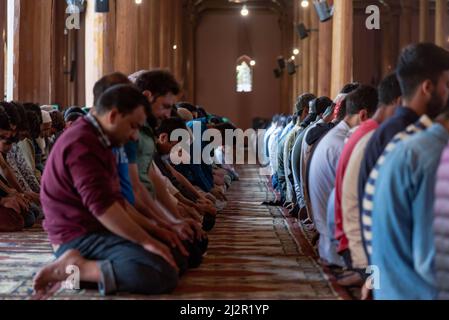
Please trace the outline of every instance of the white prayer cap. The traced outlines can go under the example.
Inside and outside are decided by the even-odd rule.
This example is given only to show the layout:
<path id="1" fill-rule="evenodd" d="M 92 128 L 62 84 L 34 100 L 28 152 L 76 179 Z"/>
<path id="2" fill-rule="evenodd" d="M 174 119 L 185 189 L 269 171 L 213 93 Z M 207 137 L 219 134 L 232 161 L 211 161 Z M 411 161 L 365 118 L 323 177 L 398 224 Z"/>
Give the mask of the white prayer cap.
<path id="1" fill-rule="evenodd" d="M 49 105 L 44 105 L 40 107 L 41 109 L 41 110 L 45 111 L 50 112 L 54 110 L 53 106 Z"/>
<path id="2" fill-rule="evenodd" d="M 44 124 L 52 123 L 52 119 L 51 118 L 50 113 L 44 110 L 41 110 L 43 121 Z"/>
<path id="3" fill-rule="evenodd" d="M 130 75 L 128 78 L 133 84 L 135 84 L 137 80 L 140 76 L 141 75 L 145 73 L 149 72 L 149 70 L 142 70 L 138 71 Z"/>
<path id="4" fill-rule="evenodd" d="M 337 104 L 341 103 L 348 95 L 349 94 L 344 94 L 340 93 L 340 95 L 339 93 L 335 99 L 334 98 L 334 103 Z"/>

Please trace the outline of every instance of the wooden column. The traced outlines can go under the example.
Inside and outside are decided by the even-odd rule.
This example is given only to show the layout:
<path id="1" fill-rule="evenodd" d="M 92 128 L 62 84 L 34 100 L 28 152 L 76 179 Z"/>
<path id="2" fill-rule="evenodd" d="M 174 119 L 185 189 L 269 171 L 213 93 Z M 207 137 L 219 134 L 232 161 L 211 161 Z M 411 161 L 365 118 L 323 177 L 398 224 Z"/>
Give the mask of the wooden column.
<path id="1" fill-rule="evenodd" d="M 296 29 L 295 32 L 297 46 L 300 52 L 299 54 L 299 58 L 298 65 L 299 67 L 295 76 L 296 76 L 297 82 L 297 95 L 298 95 L 302 94 L 305 90 L 302 71 L 304 67 L 305 63 L 304 58 L 305 60 L 304 51 L 304 43 L 300 38 Z M 297 14 L 296 27 L 298 24 L 302 22 L 303 18 L 302 11 L 301 7 L 298 2 Z"/>
<path id="2" fill-rule="evenodd" d="M 20 54 L 20 14 L 21 6 L 20 2 L 13 0 L 7 0 L 7 37 L 8 41 L 7 56 L 7 100 L 18 100 L 19 91 L 18 87 L 17 82 L 19 78 Z"/>
<path id="3" fill-rule="evenodd" d="M 436 0 L 435 17 L 435 43 L 440 46 L 446 48 L 447 44 L 447 11 L 448 7 L 447 4 L 447 0 Z"/>
<path id="4" fill-rule="evenodd" d="M 302 73 L 303 89 L 304 92 L 310 92 L 310 40 L 313 34 L 309 34 L 309 37 L 303 40 L 302 41 L 302 45 L 303 63 L 302 67 L 297 71 Z M 301 8 L 301 18 L 302 16 L 301 22 L 304 23 L 307 29 L 310 29 L 310 13 L 311 7 L 307 8 Z"/>
<path id="5" fill-rule="evenodd" d="M 319 36 L 318 59 L 318 83 L 317 96 L 330 96 L 331 90 L 331 81 L 332 59 L 332 47 L 333 25 L 332 21 L 327 21 L 327 22 L 319 24 Z"/>
<path id="6" fill-rule="evenodd" d="M 332 51 L 331 98 L 334 98 L 345 84 L 352 81 L 353 51 L 353 2 L 345 0 L 334 0 L 335 12 L 333 22 L 333 40 Z"/>
<path id="7" fill-rule="evenodd" d="M 5 51 L 6 47 L 6 43 L 7 21 L 7 0 L 0 0 L 0 93 L 1 95 L 0 99 L 3 100 L 6 94 L 5 89 L 5 83 L 6 65 L 5 63 L 7 55 Z"/>
<path id="8" fill-rule="evenodd" d="M 53 84 L 54 89 L 51 93 L 51 99 L 54 104 L 58 104 L 62 109 L 69 103 L 69 94 L 71 60 L 69 56 L 69 34 L 77 31 L 73 30 L 65 32 L 66 13 L 65 13 L 67 6 L 66 2 L 54 1 L 52 10 L 55 23 L 52 26 L 51 34 L 52 46 L 52 56 L 51 81 Z"/>
<path id="9" fill-rule="evenodd" d="M 150 28 L 148 36 L 148 40 L 150 44 L 149 50 L 150 62 L 150 69 L 156 68 L 160 68 L 160 43 L 159 41 L 161 32 L 160 23 L 161 19 L 160 14 L 160 7 L 162 0 L 150 0 L 150 11 L 151 15 L 150 20 Z"/>
<path id="10" fill-rule="evenodd" d="M 381 13 L 383 18 L 381 21 L 381 41 L 382 53 L 381 58 L 379 62 L 381 65 L 381 73 L 383 77 L 384 77 L 392 72 L 395 66 L 395 61 L 393 60 L 397 58 L 393 54 L 393 48 L 392 50 L 393 42 L 393 33 L 391 32 L 392 28 L 392 15 L 390 9 L 383 9 Z"/>
<path id="11" fill-rule="evenodd" d="M 11 79 L 13 86 L 10 98 L 21 101 L 31 101 L 43 104 L 48 104 L 52 102 L 52 83 L 51 79 L 52 71 L 52 46 L 51 39 L 53 19 L 52 9 L 54 0 L 31 1 L 21 0 L 16 0 L 13 4 L 14 17 L 12 17 L 14 24 L 14 29 L 12 34 L 13 40 L 13 58 Z"/>
<path id="12" fill-rule="evenodd" d="M 293 76 L 292 81 L 292 100 L 294 104 L 294 102 L 301 91 L 299 89 L 298 73 Z M 294 1 L 293 6 L 293 20 L 294 24 L 293 26 L 295 29 L 299 19 L 298 20 L 299 3 L 298 1 Z M 293 48 L 298 48 L 298 36 L 296 30 L 294 30 L 292 40 Z M 295 57 L 295 61 L 298 65 L 299 64 L 301 63 L 300 59 L 300 55 Z"/>
<path id="13" fill-rule="evenodd" d="M 184 55 L 183 64 L 183 69 L 185 73 L 184 94 L 184 100 L 194 103 L 196 102 L 195 91 L 195 50 L 196 30 L 198 21 L 198 17 L 196 13 L 192 2 L 190 1 L 184 5 L 183 31 L 184 46 L 183 51 Z"/>
<path id="14" fill-rule="evenodd" d="M 179 81 L 183 87 L 185 81 L 184 78 L 185 76 L 183 70 L 183 53 L 184 49 L 183 32 L 183 7 L 181 1 L 175 1 L 174 6 L 174 19 L 173 24 L 174 22 L 173 35 L 173 45 L 176 45 L 176 49 L 174 49 L 172 58 L 173 72 L 178 81 Z"/>
<path id="15" fill-rule="evenodd" d="M 160 67 L 164 69 L 171 69 L 172 53 L 173 55 L 172 48 L 171 27 L 174 22 L 172 18 L 172 8 L 173 0 L 161 0 L 160 7 L 160 43 L 159 47 L 160 55 Z"/>
<path id="16" fill-rule="evenodd" d="M 110 13 L 96 13 L 94 3 L 88 1 L 86 16 L 86 20 L 85 27 L 87 31 L 85 38 L 85 73 L 86 79 L 85 83 L 86 91 L 86 106 L 93 106 L 93 86 L 98 79 L 114 70 L 115 27 L 115 0 L 110 0 Z"/>
<path id="17" fill-rule="evenodd" d="M 85 106 L 86 104 L 86 52 L 85 48 L 86 44 L 86 20 L 83 16 L 81 23 L 81 29 L 76 31 L 75 35 L 74 46 L 76 47 L 74 50 L 74 54 L 76 57 L 76 79 L 74 99 L 75 99 L 74 104 L 76 105 Z M 90 87 L 90 92 L 92 89 Z"/>
<path id="18" fill-rule="evenodd" d="M 429 0 L 419 0 L 419 22 L 419 28 L 420 32 L 419 39 L 420 42 L 424 42 L 428 41 L 429 35 L 428 36 L 429 30 Z"/>
<path id="19" fill-rule="evenodd" d="M 401 4 L 402 10 L 400 18 L 400 47 L 401 49 L 405 47 L 411 43 L 412 41 L 412 9 L 411 5 L 412 5 L 410 0 L 401 0 Z"/>
<path id="20" fill-rule="evenodd" d="M 136 4 L 134 0 L 120 0 L 116 2 L 116 28 L 115 51 L 111 52 L 115 57 L 115 70 L 123 73 L 127 75 L 131 74 L 137 71 L 136 68 L 137 50 L 138 42 L 138 10 L 140 6 Z"/>
<path id="21" fill-rule="evenodd" d="M 310 40 L 309 62 L 310 64 L 309 74 L 310 78 L 309 89 L 310 92 L 316 95 L 318 86 L 318 51 L 320 33 L 315 31 L 311 33 Z M 309 8 L 310 21 L 310 28 L 318 31 L 319 25 L 319 20 L 317 15 L 315 11 Z"/>
<path id="22" fill-rule="evenodd" d="M 281 35 L 281 46 L 283 54 L 287 59 L 291 57 L 292 51 L 292 44 L 291 40 L 292 35 L 293 13 L 292 6 L 291 9 L 286 12 L 282 13 L 280 17 Z M 290 114 L 292 109 L 292 104 L 291 97 L 293 93 L 292 80 L 292 76 L 288 75 L 285 69 L 284 75 L 281 79 L 281 94 L 280 109 L 282 113 Z M 297 72 L 301 72 L 301 69 L 297 69 Z"/>
<path id="23" fill-rule="evenodd" d="M 137 20 L 138 20 L 137 37 L 138 41 L 137 46 L 137 50 L 136 65 L 135 67 L 136 71 L 144 70 L 148 70 L 150 66 L 150 46 L 151 42 L 150 40 L 152 36 L 149 32 L 151 27 L 151 0 L 144 0 L 138 9 L 138 13 Z"/>

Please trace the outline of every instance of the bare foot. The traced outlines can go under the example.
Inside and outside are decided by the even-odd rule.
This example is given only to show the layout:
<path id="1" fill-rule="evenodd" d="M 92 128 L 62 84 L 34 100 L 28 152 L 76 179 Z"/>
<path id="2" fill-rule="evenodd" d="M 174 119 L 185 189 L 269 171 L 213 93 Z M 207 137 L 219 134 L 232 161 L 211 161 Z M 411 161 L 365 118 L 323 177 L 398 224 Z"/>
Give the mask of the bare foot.
<path id="1" fill-rule="evenodd" d="M 369 286 L 368 282 L 365 282 L 365 284 L 362 288 L 361 295 L 361 300 L 365 300 L 363 301 L 369 300 L 373 300 L 373 293 Z"/>
<path id="2" fill-rule="evenodd" d="M 86 261 L 77 250 L 68 250 L 65 254 L 55 261 L 41 269 L 34 279 L 34 283 L 33 287 L 37 295 L 44 295 L 48 293 L 58 283 L 67 279 L 69 275 L 66 272 L 66 268 L 71 265 L 74 265 L 78 267 Z"/>

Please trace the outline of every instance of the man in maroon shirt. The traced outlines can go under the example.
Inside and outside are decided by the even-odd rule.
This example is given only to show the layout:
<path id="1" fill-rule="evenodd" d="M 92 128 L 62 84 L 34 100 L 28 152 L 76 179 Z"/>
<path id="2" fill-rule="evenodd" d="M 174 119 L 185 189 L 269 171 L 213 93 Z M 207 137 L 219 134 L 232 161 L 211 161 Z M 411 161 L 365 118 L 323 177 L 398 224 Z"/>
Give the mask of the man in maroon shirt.
<path id="1" fill-rule="evenodd" d="M 147 221 L 142 222 L 142 218 L 124 199 L 120 191 L 120 186 L 115 159 L 110 148 L 122 146 L 130 140 L 137 140 L 140 128 L 145 120 L 146 98 L 131 85 L 118 85 L 107 90 L 100 98 L 94 112 L 76 121 L 57 141 L 48 160 L 42 180 L 41 200 L 45 215 L 44 226 L 55 249 L 58 260 L 42 269 L 34 279 L 34 288 L 38 294 L 43 294 L 54 285 L 68 278 L 67 267 L 75 266 L 79 271 L 80 281 L 85 282 L 98 283 L 101 294 L 124 292 L 144 294 L 154 294 L 169 293 L 176 287 L 178 279 L 178 269 L 169 248 L 154 238 L 157 234 L 157 227 Z"/>

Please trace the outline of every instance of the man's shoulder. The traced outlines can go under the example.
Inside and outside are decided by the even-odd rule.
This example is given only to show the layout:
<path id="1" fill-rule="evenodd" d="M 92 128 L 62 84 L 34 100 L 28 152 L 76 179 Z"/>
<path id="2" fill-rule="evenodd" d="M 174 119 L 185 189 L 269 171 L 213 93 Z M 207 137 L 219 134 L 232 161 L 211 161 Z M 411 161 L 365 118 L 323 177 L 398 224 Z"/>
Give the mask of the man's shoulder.
<path id="1" fill-rule="evenodd" d="M 97 136 L 93 127 L 84 119 L 80 119 L 71 127 L 64 132 L 59 138 L 56 142 L 53 148 L 61 150 L 62 149 L 72 149 L 76 147 L 84 147 L 90 149 L 98 149 L 98 145 L 100 145 L 100 142 Z"/>
<path id="2" fill-rule="evenodd" d="M 405 130 L 411 123 L 410 123 L 404 118 L 396 116 L 393 116 L 380 125 L 378 129 L 375 132 L 373 136 L 374 139 L 378 139 L 391 138 L 395 136 L 398 133 Z"/>

